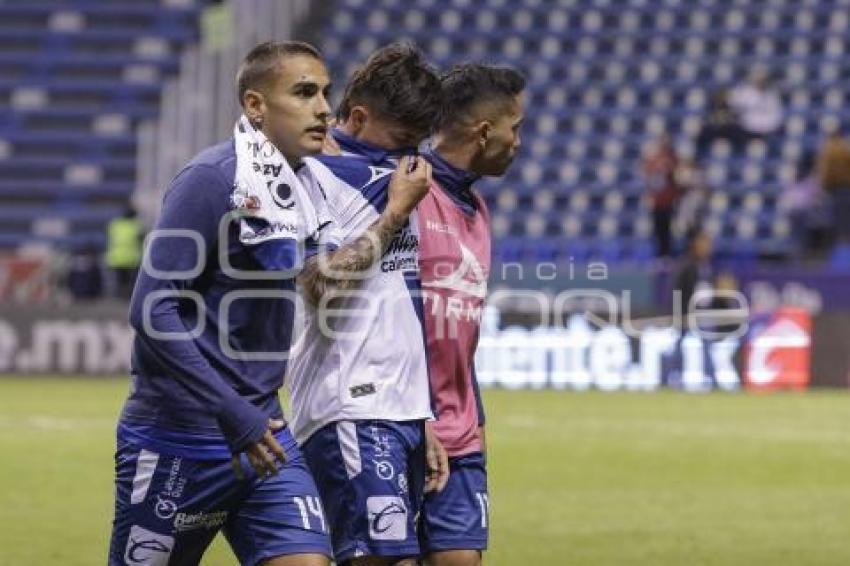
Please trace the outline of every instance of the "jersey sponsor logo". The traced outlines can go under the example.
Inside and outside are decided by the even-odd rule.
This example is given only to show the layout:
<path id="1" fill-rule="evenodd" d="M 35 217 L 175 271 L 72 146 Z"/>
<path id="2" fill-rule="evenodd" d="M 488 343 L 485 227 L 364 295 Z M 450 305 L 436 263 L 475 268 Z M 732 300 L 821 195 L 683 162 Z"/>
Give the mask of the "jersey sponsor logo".
<path id="1" fill-rule="evenodd" d="M 350 387 L 349 390 L 352 398 L 357 398 L 366 396 L 371 395 L 376 393 L 376 386 L 372 383 L 367 383 L 365 384 L 361 384 Z"/>
<path id="2" fill-rule="evenodd" d="M 430 231 L 447 234 L 454 235 L 456 236 L 458 233 L 455 227 L 448 224 L 438 223 L 431 220 L 426 220 L 426 228 Z"/>
<path id="3" fill-rule="evenodd" d="M 394 496 L 373 496 L 366 499 L 369 524 L 369 537 L 374 540 L 385 540 L 399 541 L 407 539 L 407 509 L 402 498 Z"/>
<path id="4" fill-rule="evenodd" d="M 182 513 L 177 514 L 174 521 L 174 526 L 175 530 L 182 532 L 200 529 L 212 529 L 221 527 L 225 522 L 228 515 L 228 511 L 214 511 L 209 513 L 201 512 L 192 514 Z"/>
<path id="5" fill-rule="evenodd" d="M 168 520 L 174 517 L 178 507 L 175 502 L 157 495 L 157 502 L 155 505 L 154 510 L 157 517 L 163 520 Z"/>
<path id="6" fill-rule="evenodd" d="M 381 268 L 382 272 L 387 273 L 397 271 L 415 271 L 418 267 L 416 257 L 410 256 L 405 256 L 383 261 L 381 264 Z"/>
<path id="7" fill-rule="evenodd" d="M 174 538 L 163 534 L 155 533 L 137 525 L 133 525 L 130 530 L 124 557 L 126 563 L 134 565 L 155 566 L 166 566 L 174 546 Z"/>
<path id="8" fill-rule="evenodd" d="M 438 324 L 436 337 L 441 338 L 445 337 L 447 323 L 451 322 L 455 326 L 448 326 L 448 329 L 456 328 L 456 321 L 465 321 L 480 324 L 483 315 L 482 302 L 478 299 L 465 301 L 459 297 L 447 297 L 444 301 L 441 296 L 435 293 L 426 293 L 424 296 L 425 301 L 431 304 L 431 314 L 437 318 Z M 454 338 L 457 336 L 449 336 Z"/>
<path id="9" fill-rule="evenodd" d="M 419 244 L 418 236 L 405 229 L 405 230 L 395 235 L 388 245 L 386 250 L 385 255 L 416 252 L 418 250 Z"/>
<path id="10" fill-rule="evenodd" d="M 452 290 L 481 300 L 486 296 L 487 288 L 487 274 L 473 253 L 461 243 L 461 262 L 453 272 L 445 276 L 431 281 L 423 282 L 423 286 L 427 288 L 439 288 Z"/>
<path id="11" fill-rule="evenodd" d="M 396 234 L 389 244 L 385 253 L 381 266 L 382 272 L 387 273 L 397 271 L 418 271 L 418 259 L 417 254 L 419 247 L 419 240 L 418 235 L 412 232 L 409 227 Z"/>

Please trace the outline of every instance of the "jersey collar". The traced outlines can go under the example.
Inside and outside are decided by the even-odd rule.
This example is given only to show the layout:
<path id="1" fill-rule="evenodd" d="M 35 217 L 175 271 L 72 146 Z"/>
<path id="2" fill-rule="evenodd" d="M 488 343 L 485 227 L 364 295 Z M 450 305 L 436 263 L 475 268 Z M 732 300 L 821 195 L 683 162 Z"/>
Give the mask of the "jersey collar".
<path id="1" fill-rule="evenodd" d="M 432 164 L 432 173 L 435 180 L 464 211 L 470 214 L 475 213 L 475 200 L 472 193 L 472 184 L 480 178 L 480 176 L 455 166 L 450 163 L 430 146 L 422 155 Z"/>
<path id="2" fill-rule="evenodd" d="M 376 165 L 385 163 L 391 160 L 395 160 L 404 155 L 416 154 L 416 148 L 410 147 L 401 148 L 394 150 L 387 150 L 355 138 L 347 134 L 338 128 L 332 129 L 332 135 L 342 151 L 346 153 L 358 155 L 367 158 L 371 163 Z"/>

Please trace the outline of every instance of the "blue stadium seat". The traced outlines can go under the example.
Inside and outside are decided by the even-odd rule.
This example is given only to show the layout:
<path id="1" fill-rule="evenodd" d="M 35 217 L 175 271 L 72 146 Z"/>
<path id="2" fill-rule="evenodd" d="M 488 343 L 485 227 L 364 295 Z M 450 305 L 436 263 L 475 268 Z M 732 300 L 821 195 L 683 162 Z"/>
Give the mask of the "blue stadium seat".
<path id="1" fill-rule="evenodd" d="M 706 164 L 711 189 L 728 197 L 725 201 L 711 200 L 720 237 L 735 238 L 738 213 L 744 206 L 752 214 L 756 229 L 744 228 L 746 247 L 736 256 L 748 258 L 766 248 L 779 249 L 786 243 L 766 229 L 782 218 L 773 198 L 789 180 L 788 164 L 819 145 L 824 127 L 831 123 L 850 125 L 845 93 L 850 70 L 846 57 L 850 15 L 835 2 L 774 2 L 768 11 L 758 4 L 725 0 L 699 3 L 677 1 L 628 3 L 594 0 L 470 2 L 466 1 L 377 4 L 346 0 L 326 31 L 334 53 L 355 52 L 363 35 L 357 21 L 378 30 L 378 45 L 402 35 L 418 40 L 443 68 L 467 57 L 506 60 L 524 69 L 529 79 L 525 151 L 504 180 L 485 183 L 494 211 L 515 219 L 507 232 L 517 237 L 549 237 L 557 232 L 590 239 L 577 245 L 588 258 L 590 251 L 626 261 L 649 257 L 645 218 L 630 214 L 617 219 L 616 235 L 643 234 L 641 244 L 600 245 L 604 236 L 597 233 L 601 213 L 619 208 L 621 212 L 638 211 L 637 197 L 645 192 L 639 173 L 642 147 L 664 128 L 679 142 L 696 136 L 711 93 L 742 81 L 753 67 L 763 64 L 776 78 L 789 116 L 783 132 L 739 152 L 719 144 Z M 531 196 L 542 185 L 552 194 L 547 204 L 568 211 L 561 220 L 548 215 L 541 221 L 528 222 L 527 211 L 546 208 Z M 336 82 L 344 82 L 349 62 L 330 60 Z M 606 195 L 624 195 L 623 205 L 606 204 Z M 761 205 L 746 202 L 747 194 L 761 195 Z M 432 27 L 442 20 L 443 28 L 435 39 Z M 513 198 L 504 197 L 499 191 L 511 191 Z"/>
<path id="2" fill-rule="evenodd" d="M 178 58 L 183 46 L 199 39 L 198 20 L 204 1 L 168 4 L 155 0 L 103 2 L 95 0 L 42 0 L 35 2 L 0 3 L 0 200 L 0 247 L 13 247 L 37 241 L 73 249 L 84 247 L 103 248 L 108 221 L 127 207 L 135 179 L 136 129 L 140 122 L 157 116 L 161 84 L 178 70 Z"/>

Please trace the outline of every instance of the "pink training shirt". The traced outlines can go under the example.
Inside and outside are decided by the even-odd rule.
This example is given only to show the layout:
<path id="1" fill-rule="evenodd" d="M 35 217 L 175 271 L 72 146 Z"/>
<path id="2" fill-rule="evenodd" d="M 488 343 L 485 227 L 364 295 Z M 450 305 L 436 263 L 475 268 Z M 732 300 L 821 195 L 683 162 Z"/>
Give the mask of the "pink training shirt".
<path id="1" fill-rule="evenodd" d="M 473 206 L 465 206 L 440 183 L 439 164 L 435 162 L 435 181 L 417 209 L 420 235 L 420 275 L 423 288 L 428 361 L 434 412 L 437 420 L 434 424 L 436 434 L 452 458 L 482 450 L 479 426 L 483 423 L 474 368 L 474 355 L 477 345 L 490 268 L 491 240 L 488 214 L 484 200 L 467 186 L 453 188 L 466 190 L 465 196 Z M 443 176 L 446 185 L 453 178 Z"/>

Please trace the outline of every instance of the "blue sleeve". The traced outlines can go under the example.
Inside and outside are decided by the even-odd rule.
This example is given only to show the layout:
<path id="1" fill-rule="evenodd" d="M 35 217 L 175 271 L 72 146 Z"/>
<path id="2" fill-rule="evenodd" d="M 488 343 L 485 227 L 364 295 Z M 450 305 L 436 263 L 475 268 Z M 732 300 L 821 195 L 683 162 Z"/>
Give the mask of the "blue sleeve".
<path id="1" fill-rule="evenodd" d="M 298 243 L 292 239 L 277 239 L 266 241 L 246 247 L 260 264 L 264 270 L 273 271 L 291 270 L 302 263 L 299 259 Z"/>
<path id="2" fill-rule="evenodd" d="M 485 414 L 483 402 L 480 392 L 474 361 L 471 368 L 471 374 L 473 391 L 475 398 L 478 417 L 478 426 L 482 428 L 485 424 Z"/>
<path id="3" fill-rule="evenodd" d="M 229 186 L 220 171 L 211 166 L 200 165 L 186 168 L 175 178 L 164 199 L 161 214 L 154 231 L 183 230 L 196 236 L 191 237 L 163 236 L 155 238 L 145 252 L 148 256 L 147 264 L 155 270 L 156 277 L 142 268 L 130 306 L 130 324 L 154 352 L 158 362 L 169 369 L 182 387 L 214 414 L 232 452 L 240 452 L 261 438 L 268 426 L 266 415 L 242 396 L 214 370 L 194 339 L 165 340 L 149 335 L 145 328 L 145 299 L 153 293 L 162 294 L 148 305 L 150 327 L 158 332 L 189 333 L 179 313 L 185 304 L 176 293 L 191 291 L 199 273 L 190 272 L 202 270 L 210 252 L 215 249 L 221 217 L 229 211 Z"/>

